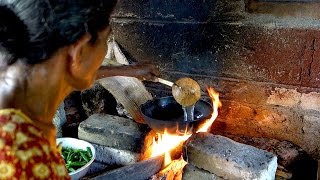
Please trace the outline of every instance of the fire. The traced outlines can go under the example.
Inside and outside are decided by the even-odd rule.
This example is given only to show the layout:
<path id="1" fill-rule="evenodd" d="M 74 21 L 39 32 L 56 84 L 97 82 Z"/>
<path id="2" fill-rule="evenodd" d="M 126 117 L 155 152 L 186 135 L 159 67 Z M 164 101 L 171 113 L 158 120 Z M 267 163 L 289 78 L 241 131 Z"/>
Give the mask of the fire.
<path id="1" fill-rule="evenodd" d="M 211 98 L 212 99 L 213 111 L 211 118 L 199 128 L 200 129 L 196 131 L 199 132 L 207 132 L 208 130 L 211 126 L 215 119 L 217 118 L 218 114 L 218 108 L 222 106 L 221 101 L 219 99 L 219 93 L 215 91 L 212 87 L 209 87 L 207 90 L 209 95 Z"/>
<path id="2" fill-rule="evenodd" d="M 163 154 L 165 154 L 165 157 L 164 166 L 167 166 L 172 160 L 171 161 L 170 150 L 171 150 L 175 148 L 181 143 L 187 140 L 191 135 L 187 135 L 187 134 L 180 136 L 170 134 L 166 132 L 163 133 L 165 134 L 159 134 L 158 132 L 158 137 L 157 141 L 154 137 L 153 142 L 153 143 L 151 147 L 152 148 L 151 153 L 152 151 L 151 157 L 154 157 Z"/>
<path id="3" fill-rule="evenodd" d="M 192 134 L 176 135 L 170 134 L 166 132 L 163 133 L 165 134 L 158 134 L 157 136 L 157 140 L 155 137 L 153 140 L 152 146 L 150 147 L 152 152 L 151 157 L 154 157 L 160 155 L 165 154 L 165 159 L 164 166 L 166 166 L 170 164 L 172 160 L 171 161 L 170 151 L 174 149 L 189 138 Z M 209 129 L 216 118 L 217 118 L 218 114 L 218 109 L 221 105 L 221 103 L 219 100 L 219 95 L 213 88 L 209 87 L 208 89 L 208 93 L 212 100 L 213 108 L 213 112 L 211 118 L 202 125 L 201 126 L 197 132 L 205 132 Z"/>

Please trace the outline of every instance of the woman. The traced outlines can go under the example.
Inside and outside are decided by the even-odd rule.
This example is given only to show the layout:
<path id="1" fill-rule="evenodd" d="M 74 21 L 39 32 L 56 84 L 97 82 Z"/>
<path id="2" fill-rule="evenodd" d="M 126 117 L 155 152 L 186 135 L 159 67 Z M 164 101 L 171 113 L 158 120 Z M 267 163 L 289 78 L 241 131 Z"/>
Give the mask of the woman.
<path id="1" fill-rule="evenodd" d="M 56 132 L 52 120 L 58 106 L 70 92 L 90 87 L 96 77 L 96 73 L 106 53 L 106 41 L 111 31 L 109 24 L 109 18 L 117 0 L 0 0 L 0 135 L 0 179 L 69 179 L 63 160 L 56 148 L 55 139 Z M 149 66 L 138 73 L 141 78 L 151 78 L 159 72 L 153 66 Z M 99 77 L 121 75 L 122 69 L 104 68 Z M 140 66 L 135 68 L 144 69 Z"/>

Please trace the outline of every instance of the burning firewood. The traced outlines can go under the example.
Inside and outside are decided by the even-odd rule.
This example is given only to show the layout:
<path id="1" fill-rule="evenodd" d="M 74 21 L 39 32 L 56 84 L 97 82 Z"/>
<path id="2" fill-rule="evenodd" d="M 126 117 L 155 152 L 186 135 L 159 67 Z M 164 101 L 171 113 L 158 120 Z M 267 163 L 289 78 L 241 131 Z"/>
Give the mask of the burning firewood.
<path id="1" fill-rule="evenodd" d="M 163 180 L 161 179 L 170 180 L 180 180 L 182 179 L 183 167 L 188 163 L 184 161 L 182 157 L 181 158 L 177 160 L 173 160 L 168 166 L 163 169 L 158 173 L 152 176 L 151 177 L 149 180 Z"/>

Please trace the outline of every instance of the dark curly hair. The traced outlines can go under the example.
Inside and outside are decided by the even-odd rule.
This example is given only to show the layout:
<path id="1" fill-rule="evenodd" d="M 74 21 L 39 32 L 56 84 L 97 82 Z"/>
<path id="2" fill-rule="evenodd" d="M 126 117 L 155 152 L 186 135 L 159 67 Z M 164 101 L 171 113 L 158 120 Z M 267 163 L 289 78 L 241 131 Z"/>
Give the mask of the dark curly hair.
<path id="1" fill-rule="evenodd" d="M 0 0 L 0 63 L 5 61 L 7 64 L 11 64 L 20 59 L 29 64 L 35 64 L 43 61 L 47 59 L 60 48 L 71 44 L 75 42 L 87 32 L 92 35 L 91 43 L 95 42 L 97 37 L 97 33 L 105 28 L 109 25 L 109 18 L 116 4 L 117 0 Z"/>

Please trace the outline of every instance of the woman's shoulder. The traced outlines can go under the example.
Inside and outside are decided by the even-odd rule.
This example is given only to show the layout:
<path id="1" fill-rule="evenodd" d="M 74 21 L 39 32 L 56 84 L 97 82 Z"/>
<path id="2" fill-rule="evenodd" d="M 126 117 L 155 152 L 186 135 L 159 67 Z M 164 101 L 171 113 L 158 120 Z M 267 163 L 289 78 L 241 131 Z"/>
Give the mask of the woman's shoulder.
<path id="1" fill-rule="evenodd" d="M 4 138 L 5 137 L 7 141 L 7 144 L 9 139 L 12 139 L 13 143 L 12 146 L 14 145 L 18 146 L 31 140 L 35 139 L 39 140 L 43 139 L 46 141 L 41 143 L 46 144 L 47 144 L 46 139 L 43 135 L 40 129 L 36 127 L 30 119 L 29 117 L 28 117 L 19 110 L 13 109 L 0 109 L 0 138 Z"/>
<path id="2" fill-rule="evenodd" d="M 6 177 L 20 177 L 24 179 L 22 176 L 27 176 L 26 180 L 31 177 L 44 178 L 46 179 L 56 177 L 56 179 L 60 179 L 69 178 L 64 162 L 59 153 L 55 149 L 51 147 L 49 141 L 45 138 L 40 130 L 32 122 L 29 118 L 17 110 L 9 109 L 4 110 L 0 110 L 0 166 L 6 167 L 8 169 Z M 18 172 L 24 172 L 27 174 L 15 174 Z M 2 175 L 0 173 L 0 180 Z"/>

